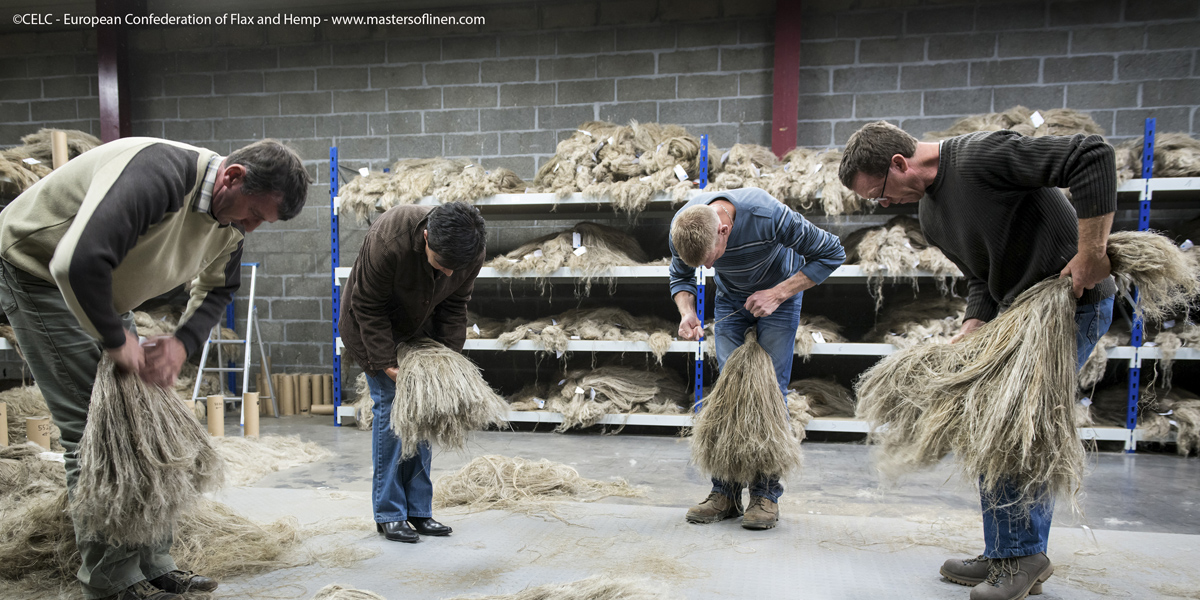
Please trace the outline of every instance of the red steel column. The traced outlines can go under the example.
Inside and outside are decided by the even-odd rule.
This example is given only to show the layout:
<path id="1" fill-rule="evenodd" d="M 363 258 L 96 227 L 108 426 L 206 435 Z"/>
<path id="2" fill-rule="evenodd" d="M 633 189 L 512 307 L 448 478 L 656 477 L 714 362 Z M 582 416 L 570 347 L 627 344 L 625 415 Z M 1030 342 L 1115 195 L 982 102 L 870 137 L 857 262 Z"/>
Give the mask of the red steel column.
<path id="1" fill-rule="evenodd" d="M 97 30 L 98 92 L 101 141 L 106 142 L 132 135 L 127 38 L 125 26 L 99 26 Z M 119 0 L 96 0 L 96 13 L 102 16 L 123 15 L 129 12 L 140 12 L 136 9 L 129 10 L 138 3 Z"/>
<path id="2" fill-rule="evenodd" d="M 801 0 L 777 0 L 776 5 L 774 49 L 772 129 L 771 150 L 780 157 L 797 145 L 797 130 L 799 95 Z"/>

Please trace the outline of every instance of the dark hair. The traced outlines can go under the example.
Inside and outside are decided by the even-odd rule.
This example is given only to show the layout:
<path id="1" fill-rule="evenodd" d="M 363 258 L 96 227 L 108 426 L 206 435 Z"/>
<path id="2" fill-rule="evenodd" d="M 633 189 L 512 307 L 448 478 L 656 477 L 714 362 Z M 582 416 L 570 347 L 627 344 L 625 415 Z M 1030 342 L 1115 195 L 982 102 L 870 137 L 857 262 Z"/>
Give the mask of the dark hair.
<path id="1" fill-rule="evenodd" d="M 275 139 L 264 139 L 241 148 L 230 154 L 226 160 L 226 165 L 237 164 L 242 165 L 247 171 L 242 184 L 242 191 L 247 194 L 259 194 L 281 192 L 283 196 L 279 206 L 279 219 L 285 221 L 297 216 L 304 206 L 311 179 L 300 158 L 292 149 Z"/>
<path id="2" fill-rule="evenodd" d="M 441 260 L 442 266 L 454 270 L 465 268 L 478 258 L 485 248 L 486 238 L 485 221 L 477 208 L 464 202 L 455 201 L 439 205 L 429 213 L 426 228 L 428 232 L 428 246 Z"/>
<path id="3" fill-rule="evenodd" d="M 873 177 L 884 177 L 893 156 L 899 154 L 910 159 L 915 153 L 918 141 L 915 137 L 885 121 L 878 121 L 863 126 L 848 139 L 838 171 L 839 180 L 850 189 L 857 174 L 861 172 Z"/>

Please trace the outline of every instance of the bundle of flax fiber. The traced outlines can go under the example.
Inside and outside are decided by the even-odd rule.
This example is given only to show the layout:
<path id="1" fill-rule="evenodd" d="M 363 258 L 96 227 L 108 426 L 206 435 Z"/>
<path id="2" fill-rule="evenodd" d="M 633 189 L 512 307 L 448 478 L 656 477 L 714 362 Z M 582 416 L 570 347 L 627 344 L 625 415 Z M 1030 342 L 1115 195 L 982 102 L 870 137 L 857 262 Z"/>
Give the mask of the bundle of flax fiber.
<path id="1" fill-rule="evenodd" d="M 652 263 L 646 253 L 631 235 L 618 229 L 592 222 L 580 222 L 570 229 L 536 238 L 505 254 L 492 259 L 485 266 L 490 267 L 507 276 L 532 275 L 543 278 L 562 268 L 570 269 L 583 279 L 584 293 L 589 293 L 592 282 L 614 267 L 666 263 L 660 260 Z"/>
<path id="2" fill-rule="evenodd" d="M 875 326 L 864 335 L 863 342 L 892 344 L 900 349 L 908 348 L 918 344 L 931 343 L 948 343 L 960 328 L 965 314 L 966 303 L 965 299 L 958 297 L 934 296 L 936 297 L 920 297 L 885 306 L 880 312 L 880 317 Z"/>
<path id="3" fill-rule="evenodd" d="M 870 202 L 860 197 L 842 184 L 837 176 L 838 169 L 841 159 L 841 151 L 836 149 L 820 151 L 804 148 L 795 148 L 783 156 L 783 167 L 774 172 L 766 189 L 770 194 L 798 211 L 812 211 L 818 209 L 830 216 L 865 212 L 870 206 Z"/>
<path id="4" fill-rule="evenodd" d="M 562 414 L 562 423 L 555 429 L 560 433 L 574 427 L 587 427 L 597 424 L 605 415 L 637 413 L 670 414 L 681 412 L 680 405 L 686 401 L 686 387 L 674 373 L 660 368 L 635 368 L 616 365 L 570 371 L 564 379 L 559 392 L 551 395 L 545 408 Z"/>
<path id="5" fill-rule="evenodd" d="M 848 340 L 841 334 L 842 327 L 826 317 L 818 315 L 801 315 L 799 325 L 796 333 L 794 347 L 794 354 L 799 355 L 806 361 L 810 358 L 815 343 L 843 343 Z"/>
<path id="6" fill-rule="evenodd" d="M 799 442 L 793 433 L 778 385 L 770 357 L 752 335 L 748 333 L 745 343 L 733 352 L 725 362 L 714 388 L 705 399 L 695 421 L 691 437 L 692 458 L 694 463 L 714 478 L 748 485 L 761 476 L 784 476 L 800 465 L 801 459 Z"/>
<path id="7" fill-rule="evenodd" d="M 1139 389 L 1139 400 L 1136 408 L 1137 416 L 1137 427 L 1143 440 L 1163 440 L 1171 433 L 1174 417 L 1171 413 L 1173 400 L 1179 396 L 1174 389 L 1167 393 L 1161 388 L 1147 387 Z M 1094 424 L 1115 427 L 1125 427 L 1128 408 L 1128 391 L 1125 385 L 1114 385 L 1095 390 L 1090 399 L 1089 416 Z M 1173 425 L 1179 425 L 1178 420 Z"/>
<path id="8" fill-rule="evenodd" d="M 1184 322 L 1157 333 L 1153 338 L 1154 343 L 1159 346 L 1161 354 L 1160 359 L 1156 366 L 1162 370 L 1162 387 L 1170 388 L 1173 375 L 1173 368 L 1177 352 L 1184 347 L 1194 348 L 1200 345 L 1200 327 L 1186 320 Z"/>
<path id="9" fill-rule="evenodd" d="M 467 432 L 500 423 L 505 419 L 508 407 L 503 398 L 496 394 L 483 378 L 477 366 L 463 355 L 436 342 L 425 339 L 399 345 L 397 349 L 398 373 L 390 426 L 401 442 L 403 459 L 416 455 L 419 442 L 435 441 L 441 446 L 452 449 L 464 449 Z"/>
<path id="10" fill-rule="evenodd" d="M 324 459 L 331 455 L 330 451 L 313 442 L 304 442 L 297 436 L 263 435 L 259 437 L 213 437 L 212 441 L 225 466 L 227 484 L 233 486 L 245 486 L 257 481 L 267 474 Z"/>
<path id="11" fill-rule="evenodd" d="M 83 530 L 112 544 L 148 545 L 165 539 L 180 516 L 193 508 L 203 493 L 219 488 L 224 480 L 223 464 L 211 443 L 206 430 L 172 391 L 144 383 L 137 375 L 119 374 L 107 356 L 101 359 L 93 389 L 87 423 L 79 447 L 79 479 L 71 504 L 72 516 Z"/>
<path id="12" fill-rule="evenodd" d="M 497 340 L 505 350 L 523 339 L 539 341 L 545 351 L 566 354 L 570 340 L 630 341 L 647 343 L 659 365 L 674 340 L 673 333 L 675 328 L 670 322 L 658 317 L 636 317 L 621 309 L 613 307 L 596 308 L 576 308 L 552 317 L 546 317 L 527 323 L 511 322 L 512 329 L 499 335 Z"/>
<path id="13" fill-rule="evenodd" d="M 890 219 L 885 225 L 859 229 L 849 235 L 843 243 L 847 255 L 845 263 L 859 265 L 868 278 L 868 283 L 872 296 L 876 298 L 876 310 L 881 307 L 883 299 L 882 287 L 885 279 L 909 279 L 915 289 L 918 284 L 918 272 L 924 271 L 935 277 L 939 290 L 948 294 L 952 281 L 963 276 L 959 268 L 937 248 L 928 243 L 917 220 L 910 217 L 901 215 Z"/>
<path id="14" fill-rule="evenodd" d="M 441 508 L 462 506 L 472 510 L 486 510 L 493 509 L 530 512 L 545 510 L 549 502 L 567 500 L 591 502 L 609 496 L 632 497 L 642 496 L 642 492 L 632 487 L 624 480 L 605 482 L 583 478 L 573 467 L 543 459 L 538 461 L 495 455 L 483 455 L 473 459 L 458 472 L 440 477 L 434 485 L 434 506 Z"/>
<path id="15" fill-rule="evenodd" d="M 813 377 L 792 381 L 788 386 L 789 390 L 805 398 L 805 409 L 811 418 L 834 417 L 853 417 L 855 410 L 855 403 L 853 395 L 850 390 L 839 384 L 833 378 L 817 378 Z M 789 396 L 789 411 L 792 411 L 791 401 Z"/>
<path id="16" fill-rule="evenodd" d="M 350 586 L 339 584 L 330 584 L 321 589 L 313 596 L 311 600 L 386 600 L 383 596 L 370 591 L 358 589 Z"/>
<path id="17" fill-rule="evenodd" d="M 1155 135 L 1153 177 L 1193 177 L 1200 176 L 1200 140 L 1195 139 L 1184 133 L 1160 133 Z M 1124 141 L 1116 147 L 1116 157 L 1118 181 L 1123 182 L 1129 179 L 1141 178 L 1142 167 L 1143 137 Z"/>
<path id="18" fill-rule="evenodd" d="M 1035 111 L 1022 106 L 1016 106 L 1003 112 L 974 115 L 958 120 L 946 130 L 925 133 L 924 141 L 935 141 L 970 133 L 985 131 L 1011 130 L 1023 135 L 1039 137 L 1046 135 L 1071 135 L 1079 133 L 1104 135 L 1104 131 L 1088 114 L 1069 109 L 1052 109 L 1041 111 Z M 1041 124 L 1037 124 L 1033 116 L 1035 112 L 1042 118 Z"/>
<path id="19" fill-rule="evenodd" d="M 555 583 L 526 588 L 522 591 L 510 594 L 458 596 L 447 600 L 672 600 L 678 597 L 665 589 L 661 581 L 652 581 L 625 577 L 596 576 L 585 579 L 566 583 Z"/>
<path id="20" fill-rule="evenodd" d="M 721 156 L 721 171 L 705 190 L 706 192 L 753 187 L 766 190 L 775 173 L 780 167 L 779 160 L 769 148 L 753 144 L 736 144 Z"/>
<path id="21" fill-rule="evenodd" d="M 863 374 L 857 384 L 858 414 L 872 425 L 872 440 L 881 445 L 877 463 L 885 473 L 894 474 L 930 465 L 953 451 L 960 470 L 969 481 L 979 480 L 983 494 L 997 494 L 1006 482 L 1017 490 L 1022 510 L 1053 497 L 1063 499 L 1077 512 L 1085 453 L 1074 424 L 1076 382 L 1074 302 L 1068 278 L 1044 280 L 1022 293 L 1008 310 L 956 344 L 923 344 L 892 354 Z M 1150 232 L 1115 232 L 1109 237 L 1108 251 L 1114 275 L 1121 286 L 1138 285 L 1141 295 L 1138 311 L 1150 320 L 1186 305 L 1200 293 L 1200 283 L 1194 266 L 1170 240 Z"/>
<path id="22" fill-rule="evenodd" d="M 387 173 L 371 171 L 354 179 L 341 188 L 338 195 L 344 209 L 354 214 L 359 223 L 363 223 L 372 213 L 385 211 L 396 205 L 415 203 L 427 196 L 434 196 L 441 202 L 462 201 L 471 202 L 477 199 L 502 193 L 524 193 L 527 185 L 511 170 L 502 168 L 489 170 L 461 159 L 434 158 L 430 159 L 403 159 L 396 162 Z"/>

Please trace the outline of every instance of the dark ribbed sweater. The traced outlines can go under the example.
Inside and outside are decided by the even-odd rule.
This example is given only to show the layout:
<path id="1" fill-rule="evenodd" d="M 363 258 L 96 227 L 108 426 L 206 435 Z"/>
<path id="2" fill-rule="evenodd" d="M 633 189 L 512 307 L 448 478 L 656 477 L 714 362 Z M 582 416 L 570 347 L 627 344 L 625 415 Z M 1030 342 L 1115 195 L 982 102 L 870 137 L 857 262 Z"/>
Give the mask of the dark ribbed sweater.
<path id="1" fill-rule="evenodd" d="M 1116 211 L 1116 180 L 1113 148 L 1097 135 L 1026 137 L 1011 131 L 971 133 L 941 142 L 937 176 L 919 205 L 920 224 L 928 240 L 942 250 L 965 274 L 970 284 L 966 317 L 988 321 L 1013 302 L 1016 296 L 1043 279 L 1057 275 L 1077 253 L 1078 220 Z M 1078 304 L 1091 304 L 1116 294 L 1116 286 L 1111 276 L 1084 293 Z M 1071 188 L 1072 200 L 1067 199 L 1059 187 Z"/>

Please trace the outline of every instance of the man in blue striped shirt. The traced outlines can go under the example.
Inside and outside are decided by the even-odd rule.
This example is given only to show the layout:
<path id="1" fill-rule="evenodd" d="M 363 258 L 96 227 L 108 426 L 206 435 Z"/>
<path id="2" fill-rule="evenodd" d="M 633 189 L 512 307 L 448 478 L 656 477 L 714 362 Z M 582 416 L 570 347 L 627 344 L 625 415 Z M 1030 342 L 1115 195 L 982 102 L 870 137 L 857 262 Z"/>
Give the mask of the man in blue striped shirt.
<path id="1" fill-rule="evenodd" d="M 669 243 L 671 249 L 670 290 L 681 315 L 679 337 L 689 340 L 699 339 L 703 327 L 696 313 L 695 267 L 715 268 L 717 288 L 714 315 L 718 367 L 722 369 L 728 356 L 744 342 L 746 329 L 756 326 L 758 342 L 771 356 L 783 402 L 790 378 L 795 337 L 799 321 L 803 291 L 823 282 L 846 258 L 838 237 L 817 227 L 759 188 L 746 188 L 697 195 L 678 212 L 672 222 Z M 689 510 L 687 520 L 694 523 L 711 523 L 742 514 L 741 484 L 713 479 L 713 490 L 705 501 Z M 783 490 L 777 477 L 762 476 L 750 486 L 750 502 L 742 522 L 746 529 L 770 529 L 778 520 L 778 499 Z"/>

